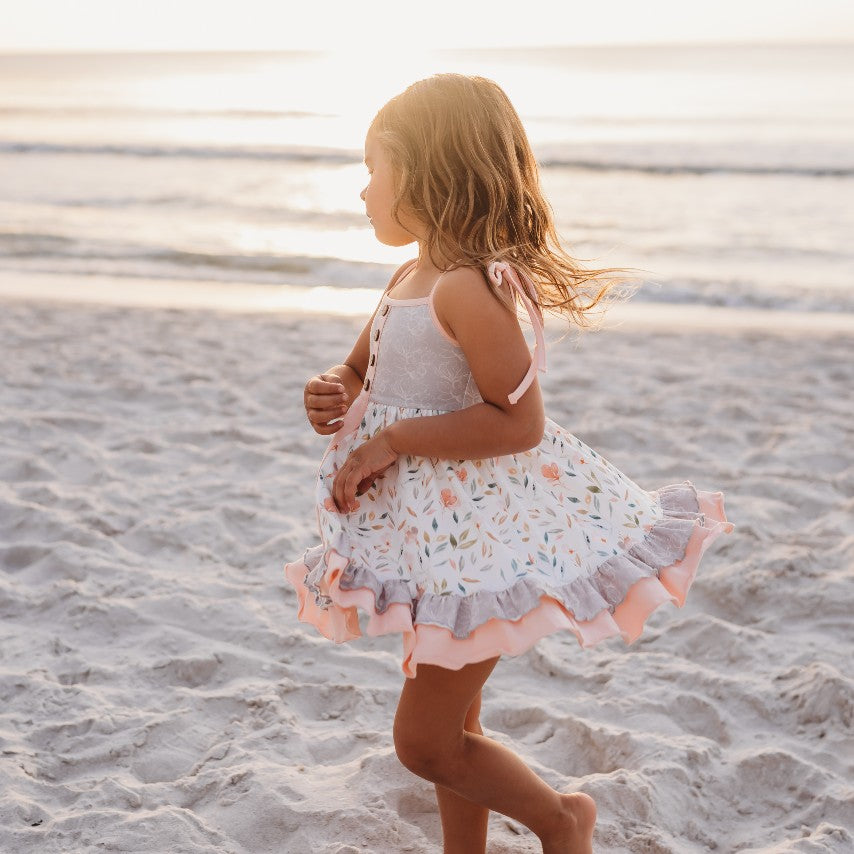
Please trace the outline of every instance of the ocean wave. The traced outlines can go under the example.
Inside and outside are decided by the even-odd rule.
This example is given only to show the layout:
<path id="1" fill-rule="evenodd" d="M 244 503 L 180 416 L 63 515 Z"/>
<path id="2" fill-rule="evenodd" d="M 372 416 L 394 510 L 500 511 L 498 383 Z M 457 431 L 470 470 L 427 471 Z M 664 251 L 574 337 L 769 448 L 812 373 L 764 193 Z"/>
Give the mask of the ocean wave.
<path id="1" fill-rule="evenodd" d="M 76 118 L 101 117 L 177 118 L 229 118 L 252 119 L 335 118 L 335 114 L 300 110 L 248 109 L 244 108 L 224 109 L 204 109 L 156 107 L 138 107 L 126 105 L 30 105 L 26 106 L 0 106 L 0 116 L 19 117 L 33 116 L 54 118 L 63 116 Z"/>
<path id="2" fill-rule="evenodd" d="M 116 156 L 174 158 L 259 160 L 345 164 L 360 163 L 363 157 L 362 152 L 315 147 L 274 149 L 240 146 L 225 147 L 158 144 L 138 144 L 58 143 L 15 141 L 0 141 L 0 154 L 66 154 L 86 156 Z"/>
<path id="3" fill-rule="evenodd" d="M 393 265 L 353 261 L 339 258 L 292 255 L 221 253 L 75 239 L 58 235 L 27 233 L 10 234 L 0 234 L 0 269 L 74 275 L 105 275 L 129 279 L 139 278 L 196 281 L 210 280 L 238 284 L 321 286 L 336 288 L 383 288 L 394 269 Z M 633 297 L 637 302 L 682 304 L 824 312 L 854 312 L 854 292 L 839 289 L 776 284 L 773 290 L 764 289 L 751 280 L 682 277 L 666 281 L 643 281 Z"/>
<path id="4" fill-rule="evenodd" d="M 670 144 L 631 147 L 629 151 L 609 151 L 607 146 L 600 146 L 595 153 L 572 154 L 572 145 L 558 151 L 551 145 L 536 153 L 541 169 L 569 169 L 606 172 L 628 171 L 637 173 L 702 175 L 712 173 L 747 175 L 779 175 L 846 178 L 854 176 L 854 163 L 850 162 L 850 146 L 841 145 L 821 153 L 824 163 L 808 162 L 810 155 L 786 150 L 768 152 L 761 148 L 724 149 L 723 156 L 719 148 L 705 153 L 700 146 L 687 146 L 676 149 Z M 191 145 L 110 143 L 59 143 L 16 141 L 0 141 L 0 154 L 103 156 L 150 158 L 220 159 L 302 163 L 324 165 L 361 164 L 362 151 L 346 149 L 315 147 L 268 148 L 244 146 L 195 146 Z"/>
<path id="5" fill-rule="evenodd" d="M 91 208 L 108 210 L 113 209 L 120 210 L 154 208 L 171 208 L 175 210 L 186 210 L 203 209 L 209 212 L 215 210 L 223 214 L 254 220 L 271 220 L 278 224 L 294 223 L 329 229 L 342 229 L 368 226 L 365 214 L 343 210 L 330 211 L 288 207 L 282 204 L 246 204 L 234 198 L 222 197 L 211 198 L 201 195 L 181 195 L 169 193 L 163 194 L 124 196 L 85 196 L 68 198 L 50 199 L 50 206 L 60 208 Z"/>

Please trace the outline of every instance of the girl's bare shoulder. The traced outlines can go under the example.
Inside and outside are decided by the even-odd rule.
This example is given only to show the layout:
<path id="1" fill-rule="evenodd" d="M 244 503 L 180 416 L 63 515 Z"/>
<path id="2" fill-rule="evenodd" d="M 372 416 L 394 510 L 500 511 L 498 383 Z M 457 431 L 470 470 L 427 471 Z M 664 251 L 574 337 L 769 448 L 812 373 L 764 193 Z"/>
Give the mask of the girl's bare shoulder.
<path id="1" fill-rule="evenodd" d="M 434 307 L 439 318 L 447 321 L 448 325 L 453 327 L 469 319 L 479 318 L 488 324 L 508 313 L 507 308 L 511 311 L 515 321 L 515 307 L 509 292 L 497 292 L 490 284 L 487 278 L 485 269 L 468 266 L 454 269 L 444 273 L 434 289 L 433 296 Z M 507 323 L 507 317 L 502 318 Z"/>
<path id="2" fill-rule="evenodd" d="M 444 274 L 433 290 L 433 303 L 437 318 L 463 348 L 492 346 L 492 342 L 513 340 L 524 345 L 524 340 L 512 297 L 506 288 L 494 289 L 487 279 L 485 270 L 474 267 L 461 267 Z"/>

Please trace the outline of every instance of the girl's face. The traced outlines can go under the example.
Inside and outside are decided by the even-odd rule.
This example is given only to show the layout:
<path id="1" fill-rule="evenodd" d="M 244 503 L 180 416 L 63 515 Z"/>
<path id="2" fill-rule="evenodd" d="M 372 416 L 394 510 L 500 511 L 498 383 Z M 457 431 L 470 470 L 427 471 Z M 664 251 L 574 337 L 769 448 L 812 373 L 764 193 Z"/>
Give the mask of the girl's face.
<path id="1" fill-rule="evenodd" d="M 418 239 L 422 230 L 414 217 L 407 216 L 401 208 L 399 215 L 402 225 L 394 220 L 391 215 L 396 183 L 392 165 L 384 150 L 377 140 L 373 132 L 368 132 L 365 144 L 365 161 L 369 174 L 368 185 L 360 192 L 360 198 L 365 202 L 366 212 L 374 229 L 376 237 L 381 243 L 392 246 L 403 246 L 411 243 Z"/>

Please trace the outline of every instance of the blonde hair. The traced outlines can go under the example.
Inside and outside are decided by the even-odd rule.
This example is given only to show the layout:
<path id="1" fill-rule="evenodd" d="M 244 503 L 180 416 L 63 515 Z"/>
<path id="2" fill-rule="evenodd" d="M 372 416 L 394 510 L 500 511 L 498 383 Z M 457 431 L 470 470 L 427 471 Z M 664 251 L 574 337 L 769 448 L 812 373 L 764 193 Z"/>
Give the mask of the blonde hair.
<path id="1" fill-rule="evenodd" d="M 419 80 L 382 106 L 369 128 L 388 154 L 398 181 L 391 214 L 400 225 L 401 208 L 428 227 L 427 250 L 431 261 L 443 270 L 472 265 L 483 269 L 493 260 L 506 261 L 529 277 L 537 290 L 531 297 L 540 309 L 567 315 L 582 327 L 592 326 L 586 317 L 596 305 L 601 312 L 616 297 L 627 297 L 634 290 L 617 288 L 632 278 L 608 276 L 637 268 L 584 268 L 563 249 L 555 229 L 552 210 L 540 190 L 538 166 L 518 114 L 500 85 L 484 77 L 445 73 Z M 438 259 L 457 259 L 444 268 Z"/>

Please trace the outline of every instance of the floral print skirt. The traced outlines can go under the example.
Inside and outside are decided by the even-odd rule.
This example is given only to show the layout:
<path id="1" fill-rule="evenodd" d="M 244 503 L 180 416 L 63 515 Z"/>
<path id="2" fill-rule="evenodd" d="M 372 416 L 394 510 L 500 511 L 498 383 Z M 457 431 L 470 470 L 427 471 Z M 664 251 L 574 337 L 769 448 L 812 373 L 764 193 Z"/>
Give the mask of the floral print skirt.
<path id="1" fill-rule="evenodd" d="M 618 634 L 628 644 L 640 636 L 646 618 L 664 601 L 682 607 L 704 551 L 717 536 L 734 528 L 726 518 L 722 493 L 697 490 L 689 480 L 645 491 L 595 451 L 548 417 L 540 445 L 525 452 L 475 460 L 455 460 L 403 455 L 358 498 L 352 513 L 338 513 L 330 493 L 335 474 L 351 450 L 397 419 L 442 414 L 442 410 L 405 407 L 370 401 L 357 428 L 342 438 L 333 436 L 316 476 L 316 511 L 321 542 L 306 549 L 300 559 L 285 565 L 286 576 L 299 594 L 298 620 L 312 624 L 327 638 L 341 643 L 361 635 L 359 613 L 365 613 L 367 634 L 401 633 L 403 643 L 402 672 L 413 678 L 420 662 L 454 669 L 504 653 L 517 656 L 548 633 L 569 629 L 584 648 Z"/>

